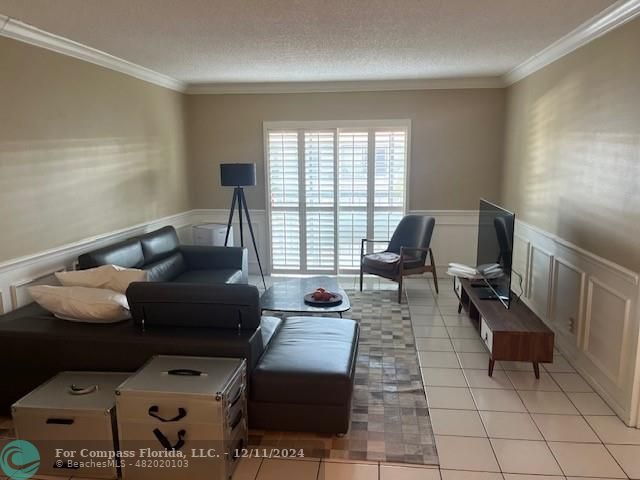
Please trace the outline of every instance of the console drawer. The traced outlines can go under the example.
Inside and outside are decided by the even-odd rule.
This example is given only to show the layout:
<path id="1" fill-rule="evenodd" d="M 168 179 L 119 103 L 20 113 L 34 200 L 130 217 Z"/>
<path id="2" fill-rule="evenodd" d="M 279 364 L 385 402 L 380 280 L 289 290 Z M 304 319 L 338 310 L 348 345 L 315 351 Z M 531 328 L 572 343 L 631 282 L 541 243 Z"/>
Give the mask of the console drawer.
<path id="1" fill-rule="evenodd" d="M 490 352 L 494 351 L 493 350 L 493 333 L 487 325 L 485 319 L 480 315 L 480 332 L 481 338 L 484 343 Z"/>

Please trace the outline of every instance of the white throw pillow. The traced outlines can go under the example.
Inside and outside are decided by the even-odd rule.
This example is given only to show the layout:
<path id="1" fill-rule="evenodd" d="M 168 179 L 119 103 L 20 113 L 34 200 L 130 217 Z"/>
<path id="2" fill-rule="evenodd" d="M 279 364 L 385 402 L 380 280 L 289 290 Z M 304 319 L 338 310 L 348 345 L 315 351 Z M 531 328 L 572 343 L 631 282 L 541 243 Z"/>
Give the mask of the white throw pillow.
<path id="1" fill-rule="evenodd" d="M 55 275 L 62 285 L 71 287 L 76 286 L 94 288 L 109 289 L 117 292 L 124 293 L 131 282 L 143 281 L 147 281 L 147 272 L 139 269 L 125 268 L 114 265 L 105 265 L 99 267 L 83 270 L 63 272 L 56 272 Z"/>
<path id="2" fill-rule="evenodd" d="M 29 292 L 38 304 L 58 317 L 66 320 L 96 323 L 115 323 L 130 318 L 128 303 L 125 295 L 112 290 L 82 287 L 64 287 L 40 285 L 27 288 Z"/>

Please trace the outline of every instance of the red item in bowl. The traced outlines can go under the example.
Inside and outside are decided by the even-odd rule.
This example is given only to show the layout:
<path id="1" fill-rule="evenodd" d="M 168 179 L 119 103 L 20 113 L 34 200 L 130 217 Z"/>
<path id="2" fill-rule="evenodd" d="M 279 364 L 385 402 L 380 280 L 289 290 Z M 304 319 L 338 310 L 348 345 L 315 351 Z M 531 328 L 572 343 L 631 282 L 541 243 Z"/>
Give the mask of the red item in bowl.
<path id="1" fill-rule="evenodd" d="M 313 299 L 317 301 L 330 301 L 334 296 L 332 293 L 328 292 L 325 289 L 321 288 L 317 288 L 312 295 Z"/>

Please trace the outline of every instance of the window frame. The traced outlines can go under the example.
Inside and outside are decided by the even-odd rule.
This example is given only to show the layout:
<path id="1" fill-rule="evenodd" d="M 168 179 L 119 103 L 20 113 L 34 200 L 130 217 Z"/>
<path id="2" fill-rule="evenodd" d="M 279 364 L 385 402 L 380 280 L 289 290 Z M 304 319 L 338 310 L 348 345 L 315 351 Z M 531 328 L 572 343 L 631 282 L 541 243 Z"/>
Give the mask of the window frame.
<path id="1" fill-rule="evenodd" d="M 300 159 L 304 156 L 303 141 L 305 132 L 314 131 L 334 131 L 334 224 L 337 231 L 338 219 L 338 147 L 340 130 L 364 131 L 368 132 L 368 184 L 369 188 L 367 204 L 367 239 L 373 234 L 374 228 L 373 220 L 375 188 L 375 131 L 386 129 L 402 129 L 406 131 L 406 145 L 404 159 L 404 186 L 403 215 L 409 210 L 412 143 L 412 119 L 387 119 L 385 120 L 348 120 L 326 121 L 264 121 L 262 125 L 263 135 L 263 161 L 265 177 L 265 203 L 268 261 L 268 271 L 275 274 L 332 275 L 343 273 L 354 273 L 354 269 L 340 269 L 338 261 L 338 236 L 336 231 L 334 237 L 335 253 L 333 270 L 308 270 L 305 234 L 306 224 L 305 216 L 302 211 L 306 209 L 306 195 L 304 181 L 304 173 Z M 287 272 L 283 268 L 274 273 L 272 252 L 271 197 L 270 164 L 269 159 L 269 132 L 285 132 L 297 131 L 298 135 L 298 154 L 299 192 L 298 207 L 300 211 L 299 223 L 301 227 L 300 244 L 300 270 Z"/>

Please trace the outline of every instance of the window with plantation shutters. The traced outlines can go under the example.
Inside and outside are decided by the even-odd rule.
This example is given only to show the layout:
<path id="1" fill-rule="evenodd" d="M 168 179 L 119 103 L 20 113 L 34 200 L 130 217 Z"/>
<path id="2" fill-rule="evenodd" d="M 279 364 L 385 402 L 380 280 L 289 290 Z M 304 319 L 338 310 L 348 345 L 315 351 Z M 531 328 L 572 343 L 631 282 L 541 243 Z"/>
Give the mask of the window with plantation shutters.
<path id="1" fill-rule="evenodd" d="M 271 238 L 271 264 L 273 273 L 327 273 L 352 272 L 359 270 L 361 238 L 388 240 L 406 210 L 406 166 L 408 161 L 409 121 L 374 121 L 369 122 L 337 122 L 265 123 L 265 148 L 268 178 L 268 203 Z"/>

